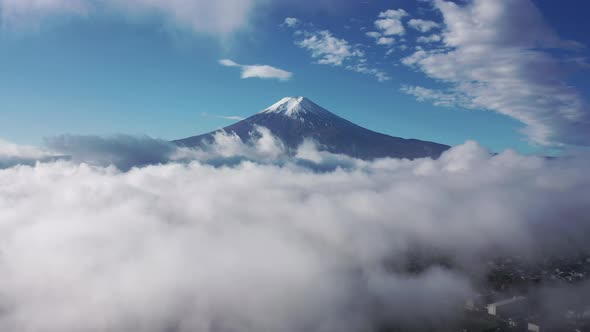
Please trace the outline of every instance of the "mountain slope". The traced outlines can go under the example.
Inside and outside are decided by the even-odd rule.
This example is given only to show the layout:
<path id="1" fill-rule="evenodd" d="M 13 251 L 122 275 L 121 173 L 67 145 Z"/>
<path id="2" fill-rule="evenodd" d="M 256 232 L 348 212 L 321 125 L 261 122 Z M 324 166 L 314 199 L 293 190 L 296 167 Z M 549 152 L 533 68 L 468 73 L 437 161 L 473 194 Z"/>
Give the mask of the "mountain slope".
<path id="1" fill-rule="evenodd" d="M 290 149 L 295 150 L 305 138 L 310 138 L 318 142 L 321 148 L 333 153 L 343 154 L 362 159 L 372 159 L 385 157 L 406 158 L 411 159 L 425 157 L 438 158 L 449 146 L 431 142 L 394 137 L 372 131 L 359 126 L 328 111 L 304 97 L 286 97 L 265 110 L 246 119 L 224 128 L 225 132 L 237 134 L 243 141 L 247 141 L 255 130 L 256 126 L 266 127 Z M 197 147 L 212 141 L 214 132 L 175 141 L 177 145 L 189 147 Z"/>

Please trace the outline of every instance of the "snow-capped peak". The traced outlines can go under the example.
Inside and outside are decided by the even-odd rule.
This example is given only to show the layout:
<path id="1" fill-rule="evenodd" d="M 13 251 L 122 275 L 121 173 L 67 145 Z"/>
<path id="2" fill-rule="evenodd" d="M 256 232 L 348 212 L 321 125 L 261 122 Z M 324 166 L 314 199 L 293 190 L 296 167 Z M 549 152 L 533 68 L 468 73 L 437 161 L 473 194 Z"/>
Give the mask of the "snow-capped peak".
<path id="1" fill-rule="evenodd" d="M 279 101 L 268 108 L 260 112 L 264 114 L 269 114 L 273 113 L 280 114 L 287 116 L 287 117 L 296 118 L 304 114 L 309 113 L 317 112 L 316 109 L 320 107 L 316 105 L 305 97 L 285 97 Z"/>

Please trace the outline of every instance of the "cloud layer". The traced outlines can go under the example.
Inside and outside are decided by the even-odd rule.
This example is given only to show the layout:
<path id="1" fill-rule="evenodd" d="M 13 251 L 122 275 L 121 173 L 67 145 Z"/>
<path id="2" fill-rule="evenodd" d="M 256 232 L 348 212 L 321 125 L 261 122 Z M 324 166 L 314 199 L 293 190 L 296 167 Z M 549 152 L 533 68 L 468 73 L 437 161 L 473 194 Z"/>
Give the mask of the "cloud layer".
<path id="1" fill-rule="evenodd" d="M 51 147 L 73 153 L 73 160 L 0 169 L 0 329 L 12 331 L 335 331 L 371 330 L 383 325 L 410 326 L 436 324 L 453 318 L 484 268 L 487 255 L 523 255 L 532 261 L 552 253 L 565 253 L 588 248 L 590 204 L 587 156 L 548 161 L 538 157 L 525 157 L 509 151 L 493 156 L 472 141 L 452 149 L 437 160 L 404 160 L 386 159 L 368 162 L 322 153 L 308 140 L 295 157 L 285 156 L 283 146 L 262 128 L 258 139 L 245 144 L 233 135 L 219 133 L 214 143 L 202 150 L 169 151 L 170 147 L 144 138 L 114 137 L 109 140 L 84 137 L 58 138 Z M 413 274 L 397 269 L 416 248 L 428 249 L 452 260 L 454 269 L 437 266 Z M 181 158 L 184 162 L 147 166 L 123 172 L 106 165 L 121 153 L 127 160 L 150 161 Z M 305 165 L 340 165 L 317 173 Z M 217 168 L 214 161 L 234 159 L 238 161 Z"/>

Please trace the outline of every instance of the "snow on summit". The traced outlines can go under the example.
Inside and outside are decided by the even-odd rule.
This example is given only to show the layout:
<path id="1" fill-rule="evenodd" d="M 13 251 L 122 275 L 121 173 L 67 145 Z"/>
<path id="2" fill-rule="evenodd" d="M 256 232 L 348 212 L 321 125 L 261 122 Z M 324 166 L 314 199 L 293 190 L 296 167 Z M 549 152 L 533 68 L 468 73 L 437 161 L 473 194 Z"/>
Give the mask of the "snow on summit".
<path id="1" fill-rule="evenodd" d="M 266 114 L 274 113 L 278 114 L 282 114 L 288 117 L 295 118 L 301 115 L 308 113 L 317 113 L 319 106 L 316 105 L 308 99 L 304 97 L 286 97 L 259 113 Z"/>

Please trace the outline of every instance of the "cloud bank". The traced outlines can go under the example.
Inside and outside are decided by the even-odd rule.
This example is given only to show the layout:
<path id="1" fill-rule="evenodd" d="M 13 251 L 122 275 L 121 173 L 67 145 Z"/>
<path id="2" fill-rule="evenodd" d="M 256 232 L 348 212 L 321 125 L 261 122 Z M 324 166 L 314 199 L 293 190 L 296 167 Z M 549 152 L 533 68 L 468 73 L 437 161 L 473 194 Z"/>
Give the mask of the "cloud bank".
<path id="1" fill-rule="evenodd" d="M 63 159 L 64 157 L 40 148 L 32 146 L 20 145 L 14 144 L 0 139 L 0 169 L 7 168 L 19 165 L 34 165 L 38 162 L 42 162 L 53 161 L 59 159 Z"/>
<path id="2" fill-rule="evenodd" d="M 294 156 L 286 155 L 283 147 L 269 132 L 259 128 L 258 138 L 244 144 L 234 135 L 219 132 L 213 144 L 200 150 L 182 150 L 148 138 L 113 137 L 109 139 L 71 136 L 51 140 L 52 149 L 70 153 L 73 159 L 0 169 L 0 329 L 10 331 L 347 331 L 372 330 L 388 325 L 410 327 L 435 326 L 453 318 L 485 268 L 485 258 L 491 255 L 523 255 L 534 261 L 550 254 L 575 252 L 588 249 L 587 235 L 590 231 L 589 157 L 583 156 L 553 160 L 522 156 L 510 151 L 493 156 L 472 141 L 447 151 L 440 159 L 362 161 L 318 151 L 310 140 Z M 399 268 L 418 247 L 449 258 L 454 268 L 435 265 L 414 274 Z M 112 160 L 130 168 L 127 172 L 108 165 Z M 307 165 L 332 165 L 319 172 Z"/>

